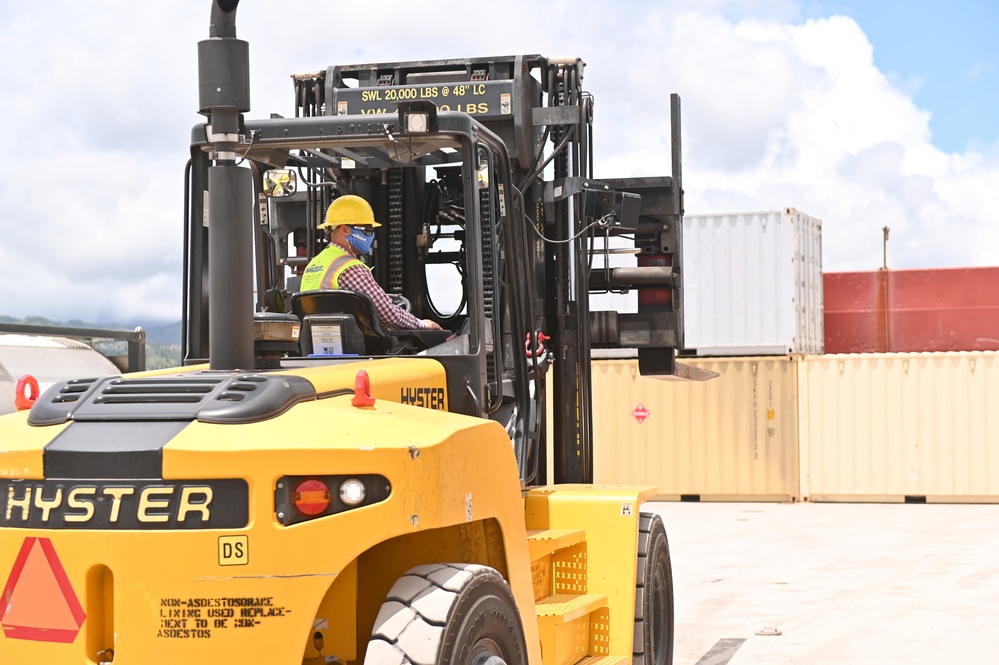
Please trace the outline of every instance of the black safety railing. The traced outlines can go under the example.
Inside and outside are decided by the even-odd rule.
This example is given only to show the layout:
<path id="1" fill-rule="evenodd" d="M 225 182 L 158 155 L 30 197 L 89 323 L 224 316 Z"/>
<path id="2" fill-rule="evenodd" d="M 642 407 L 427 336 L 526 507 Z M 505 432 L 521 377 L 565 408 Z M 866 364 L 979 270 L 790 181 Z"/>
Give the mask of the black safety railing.
<path id="1" fill-rule="evenodd" d="M 146 355 L 145 349 L 146 332 L 139 326 L 134 331 L 50 325 L 0 323 L 0 333 L 72 338 L 82 342 L 101 352 L 94 344 L 105 340 L 116 341 L 123 341 L 127 343 L 127 356 L 107 356 L 122 372 L 145 371 Z"/>

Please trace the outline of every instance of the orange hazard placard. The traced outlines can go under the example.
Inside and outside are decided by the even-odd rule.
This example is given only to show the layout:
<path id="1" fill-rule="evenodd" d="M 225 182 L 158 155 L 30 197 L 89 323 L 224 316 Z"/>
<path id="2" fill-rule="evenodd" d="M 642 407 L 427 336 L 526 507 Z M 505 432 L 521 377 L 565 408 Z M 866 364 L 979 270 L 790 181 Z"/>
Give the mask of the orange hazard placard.
<path id="1" fill-rule="evenodd" d="M 74 641 L 86 616 L 49 538 L 28 537 L 24 540 L 0 599 L 0 626 L 7 638 L 39 641 L 69 643 Z"/>

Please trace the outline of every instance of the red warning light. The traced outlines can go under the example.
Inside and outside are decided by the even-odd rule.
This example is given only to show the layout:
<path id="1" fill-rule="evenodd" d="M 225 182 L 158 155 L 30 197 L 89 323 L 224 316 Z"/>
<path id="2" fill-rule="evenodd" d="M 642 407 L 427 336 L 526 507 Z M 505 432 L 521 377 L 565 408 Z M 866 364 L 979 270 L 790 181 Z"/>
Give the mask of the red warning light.
<path id="1" fill-rule="evenodd" d="M 0 627 L 8 638 L 50 642 L 73 643 L 86 616 L 49 538 L 26 537 L 23 543 L 0 598 Z"/>
<path id="2" fill-rule="evenodd" d="M 321 514 L 330 506 L 332 497 L 329 487 L 322 481 L 315 479 L 305 479 L 294 488 L 292 500 L 294 507 L 304 516 L 315 516 Z"/>
<path id="3" fill-rule="evenodd" d="M 649 417 L 650 413 L 641 403 L 633 410 L 631 415 L 639 422 L 639 424 L 643 423 L 646 418 Z"/>

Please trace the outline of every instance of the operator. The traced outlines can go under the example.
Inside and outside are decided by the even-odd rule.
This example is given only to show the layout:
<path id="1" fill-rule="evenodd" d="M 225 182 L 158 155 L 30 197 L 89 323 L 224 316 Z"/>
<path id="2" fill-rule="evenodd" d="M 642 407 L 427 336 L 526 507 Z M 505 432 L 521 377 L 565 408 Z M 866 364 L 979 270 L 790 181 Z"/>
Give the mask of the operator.
<path id="1" fill-rule="evenodd" d="M 327 211 L 325 219 L 317 228 L 328 230 L 330 245 L 312 259 L 304 271 L 301 286 L 302 291 L 326 289 L 342 289 L 365 293 L 374 301 L 381 323 L 384 327 L 398 329 L 423 329 L 442 330 L 441 326 L 432 320 L 420 319 L 393 303 L 371 274 L 370 268 L 358 258 L 369 252 L 374 239 L 374 229 L 382 225 L 375 221 L 372 208 L 364 198 L 354 195 L 342 195 L 333 201 Z"/>

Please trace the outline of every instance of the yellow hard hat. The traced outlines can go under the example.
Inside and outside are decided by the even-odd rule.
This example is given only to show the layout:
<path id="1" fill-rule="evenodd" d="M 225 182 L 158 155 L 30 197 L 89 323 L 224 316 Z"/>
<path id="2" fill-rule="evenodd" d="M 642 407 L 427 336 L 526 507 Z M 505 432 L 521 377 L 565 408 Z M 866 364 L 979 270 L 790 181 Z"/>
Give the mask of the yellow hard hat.
<path id="1" fill-rule="evenodd" d="M 325 221 L 318 225 L 318 229 L 326 229 L 345 224 L 352 225 L 377 227 L 382 226 L 374 218 L 372 208 L 364 198 L 354 195 L 342 195 L 333 201 L 327 210 Z"/>

